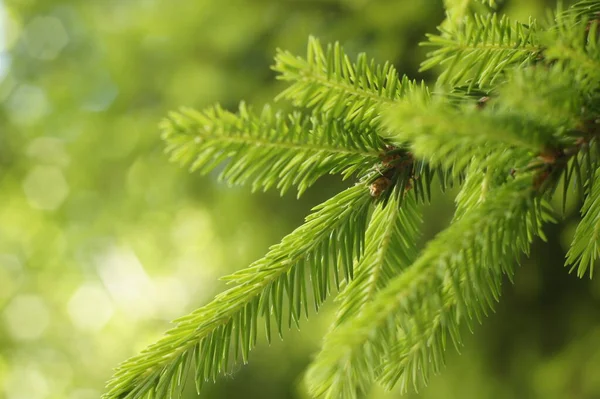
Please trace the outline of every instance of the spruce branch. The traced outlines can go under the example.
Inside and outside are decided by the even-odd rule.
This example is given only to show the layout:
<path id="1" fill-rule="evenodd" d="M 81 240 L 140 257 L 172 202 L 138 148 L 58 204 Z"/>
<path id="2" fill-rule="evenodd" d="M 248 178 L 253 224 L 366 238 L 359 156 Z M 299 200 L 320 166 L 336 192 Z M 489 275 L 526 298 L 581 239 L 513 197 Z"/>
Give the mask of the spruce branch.
<path id="1" fill-rule="evenodd" d="M 475 157 L 483 168 L 487 165 L 497 165 L 498 159 L 490 156 L 495 154 L 513 158 L 514 166 L 531 151 L 540 152 L 544 147 L 546 140 L 551 139 L 553 131 L 527 118 L 520 118 L 518 114 L 508 113 L 502 115 L 492 111 L 488 112 L 469 105 L 461 107 L 454 107 L 442 98 L 430 99 L 422 95 L 413 95 L 398 102 L 388 113 L 386 123 L 388 139 L 395 143 L 408 143 L 410 149 L 417 158 L 424 159 L 434 166 L 439 165 L 447 169 L 452 169 L 455 175 L 465 170 Z"/>
<path id="2" fill-rule="evenodd" d="M 570 19 L 576 21 L 583 21 L 592 19 L 600 17 L 600 3 L 596 0 L 582 0 L 577 2 L 564 11 L 558 13 L 558 19 Z"/>
<path id="3" fill-rule="evenodd" d="M 489 190 L 495 185 L 498 174 L 503 174 L 500 168 L 494 170 L 490 168 L 483 170 L 474 162 L 469 165 L 465 174 L 466 176 L 460 190 L 455 198 L 456 208 L 453 219 L 455 221 L 461 218 L 471 210 L 483 203 L 489 194 Z"/>
<path id="4" fill-rule="evenodd" d="M 461 346 L 461 330 L 494 310 L 504 274 L 512 279 L 520 253 L 527 254 L 534 236 L 543 237 L 542 224 L 553 219 L 547 203 L 563 179 L 563 199 L 575 184 L 586 201 L 566 263 L 582 277 L 600 255 L 600 151 L 600 93 L 600 40 L 597 2 L 585 0 L 558 14 L 554 24 L 541 32 L 533 20 L 526 26 L 495 15 L 464 17 L 489 0 L 446 0 L 449 19 L 440 27 L 441 35 L 430 35 L 428 44 L 437 48 L 421 67 L 445 66 L 438 89 L 449 92 L 431 95 L 425 86 L 399 76 L 391 64 L 377 65 L 362 53 L 353 63 L 338 43 L 323 48 L 316 39 L 310 37 L 306 59 L 279 50 L 274 68 L 290 85 L 279 95 L 303 110 L 286 114 L 266 108 L 257 114 L 242 105 L 236 115 L 217 106 L 201 111 L 184 110 L 170 115 L 161 126 L 172 159 L 205 174 L 223 165 L 220 177 L 231 184 L 249 184 L 253 190 L 275 188 L 282 193 L 293 187 L 301 194 L 324 174 L 359 175 L 359 183 L 313 209 L 304 223 L 248 268 L 224 278 L 232 287 L 205 306 L 180 319 L 162 339 L 120 366 L 110 384 L 105 399 L 178 397 L 189 369 L 193 369 L 198 391 L 206 380 L 213 380 L 241 358 L 244 364 L 256 343 L 260 318 L 270 342 L 272 323 L 281 337 L 285 323 L 298 325 L 311 299 L 317 311 L 334 287 L 343 286 L 336 321 L 306 378 L 314 397 L 354 399 L 376 380 L 389 389 L 398 383 L 403 391 L 427 382 L 430 375 L 442 369 L 447 345 Z M 417 257 L 415 244 L 420 216 L 416 204 L 431 197 L 429 193 L 434 171 L 441 171 L 442 185 L 449 179 L 461 184 L 451 225 L 435 237 Z M 369 223 L 370 204 L 376 205 Z"/>
<path id="5" fill-rule="evenodd" d="M 579 277 L 584 277 L 588 270 L 591 279 L 593 276 L 594 266 L 598 258 L 600 258 L 600 168 L 597 168 L 592 180 L 588 186 L 588 194 L 581 209 L 582 219 L 577 227 L 574 238 L 568 253 L 566 264 L 571 266 L 571 272 L 576 270 Z"/>
<path id="6" fill-rule="evenodd" d="M 413 155 L 404 148 L 391 145 L 386 145 L 386 151 L 380 156 L 381 162 L 375 165 L 370 172 L 363 176 L 363 180 L 369 182 L 371 195 L 381 201 L 385 204 L 392 193 L 394 187 L 399 187 L 404 190 L 412 192 L 417 202 L 426 202 L 431 200 L 431 185 L 436 172 L 425 162 L 414 159 Z M 443 171 L 438 171 L 442 190 L 447 185 L 453 183 Z"/>
<path id="7" fill-rule="evenodd" d="M 499 100 L 494 103 L 503 113 L 514 109 L 524 118 L 530 118 L 554 131 L 553 135 L 564 140 L 569 131 L 577 129 L 582 119 L 588 118 L 589 109 L 587 100 L 584 94 L 588 89 L 560 64 L 554 64 L 546 67 L 536 66 L 511 70 L 508 81 L 497 89 L 496 95 Z"/>
<path id="8" fill-rule="evenodd" d="M 335 334 L 337 328 L 345 322 L 351 322 L 395 276 L 399 274 L 414 261 L 417 255 L 416 245 L 420 231 L 421 220 L 415 197 L 406 194 L 403 188 L 397 186 L 387 204 L 380 203 L 375 210 L 371 219 L 366 235 L 366 247 L 364 255 L 355 267 L 355 277 L 345 288 L 336 299 L 339 305 L 335 321 L 329 334 Z"/>
<path id="9" fill-rule="evenodd" d="M 498 8 L 498 6 L 504 1 L 488 0 L 444 0 L 444 7 L 446 11 L 447 17 L 446 23 L 457 24 L 461 24 L 465 22 L 465 17 L 474 12 L 485 12 L 486 10 L 493 10 Z"/>
<path id="10" fill-rule="evenodd" d="M 582 23 L 570 14 L 559 16 L 555 27 L 547 32 L 544 38 L 544 43 L 548 46 L 544 53 L 549 62 L 559 63 L 572 74 L 589 95 L 593 95 L 597 102 L 599 96 L 597 87 L 600 83 L 600 32 L 599 27 L 600 21 L 596 20 Z"/>
<path id="11" fill-rule="evenodd" d="M 354 398 L 367 387 L 374 375 L 373 368 L 385 358 L 378 381 L 389 387 L 399 382 L 403 392 L 418 381 L 420 375 L 426 383 L 429 373 L 438 371 L 443 365 L 447 339 L 460 346 L 460 327 L 488 313 L 499 296 L 502 273 L 512 276 L 518 255 L 529 251 L 529 245 L 535 235 L 542 235 L 541 225 L 548 217 L 540 202 L 535 199 L 530 175 L 520 177 L 495 190 L 483 204 L 457 221 L 431 241 L 416 262 L 392 281 L 357 317 L 341 326 L 328 337 L 323 349 L 309 370 L 308 376 L 311 392 L 315 397 L 332 398 Z"/>
<path id="12" fill-rule="evenodd" d="M 428 59 L 421 64 L 421 70 L 427 70 L 439 65 L 445 67 L 437 80 L 441 83 L 447 83 L 454 87 L 464 83 L 468 84 L 470 89 L 494 84 L 505 70 L 509 67 L 526 65 L 535 61 L 540 55 L 543 49 L 539 43 L 536 20 L 530 20 L 527 25 L 512 21 L 505 16 L 499 18 L 495 13 L 487 16 L 475 15 L 463 24 L 449 24 L 443 25 L 438 28 L 441 34 L 437 35 L 429 34 L 428 39 L 423 45 L 438 48 L 428 54 Z"/>
<path id="13" fill-rule="evenodd" d="M 599 166 L 600 160 L 600 144 L 597 136 L 600 135 L 600 129 L 598 132 L 588 131 L 584 125 L 580 133 L 584 136 L 579 136 L 575 144 L 569 147 L 563 148 L 558 154 L 548 154 L 548 158 L 544 159 L 541 156 L 539 163 L 546 163 L 546 175 L 554 175 L 553 189 L 558 185 L 559 172 L 563 174 L 563 202 L 562 207 L 564 213 L 567 197 L 570 191 L 577 191 L 579 194 L 579 198 L 584 198 L 585 189 L 591 190 L 593 185 L 595 172 Z"/>
<path id="14" fill-rule="evenodd" d="M 353 174 L 365 172 L 377 162 L 384 146 L 374 130 L 347 125 L 340 121 L 320 115 L 304 115 L 298 112 L 287 115 L 280 112 L 274 112 L 267 105 L 258 116 L 242 103 L 237 114 L 224 110 L 218 105 L 200 112 L 190 109 L 184 109 L 177 113 L 173 112 L 161 123 L 162 135 L 167 144 L 167 151 L 171 153 L 171 159 L 205 174 L 225 163 L 219 177 L 231 184 L 250 184 L 253 191 L 275 187 L 282 194 L 292 187 L 297 187 L 299 196 L 320 177 L 326 174 L 342 174 L 345 179 Z"/>
<path id="15" fill-rule="evenodd" d="M 330 45 L 324 50 L 319 41 L 310 36 L 306 59 L 295 56 L 289 52 L 278 50 L 273 69 L 279 73 L 278 79 L 291 82 L 289 86 L 276 98 L 291 100 L 295 106 L 309 108 L 320 113 L 327 113 L 358 126 L 378 126 L 380 112 L 396 100 L 417 87 L 422 86 L 404 76 L 401 81 L 396 70 L 389 62 L 383 65 L 376 65 L 374 60 L 368 61 L 366 54 L 361 53 L 354 64 L 338 43 Z"/>
<path id="16" fill-rule="evenodd" d="M 227 371 L 230 362 L 237 362 L 240 355 L 244 364 L 257 339 L 259 318 L 264 319 L 267 339 L 271 339 L 271 317 L 273 317 L 278 332 L 282 336 L 284 320 L 287 316 L 289 326 L 300 321 L 302 311 L 308 314 L 309 296 L 313 297 L 315 308 L 318 309 L 333 287 L 353 275 L 353 259 L 359 259 L 364 247 L 364 234 L 372 198 L 364 184 L 359 184 L 342 192 L 315 208 L 304 224 L 270 249 L 266 256 L 245 269 L 224 278 L 233 287 L 220 294 L 209 304 L 175 321 L 176 326 L 157 342 L 119 366 L 108 386 L 109 390 L 104 399 L 119 399 L 164 398 L 167 392 L 172 392 L 169 397 L 179 397 L 188 367 L 194 367 L 198 392 L 206 380 L 215 380 L 219 374 Z"/>
<path id="17" fill-rule="evenodd" d="M 355 266 L 355 277 L 336 298 L 339 305 L 336 319 L 333 325 L 338 325 L 355 317 L 392 278 L 399 274 L 415 260 L 417 253 L 416 245 L 420 234 L 421 219 L 416 200 L 414 196 L 407 195 L 401 187 L 397 186 L 387 204 L 379 203 L 375 210 L 366 233 L 366 248 L 362 258 Z"/>

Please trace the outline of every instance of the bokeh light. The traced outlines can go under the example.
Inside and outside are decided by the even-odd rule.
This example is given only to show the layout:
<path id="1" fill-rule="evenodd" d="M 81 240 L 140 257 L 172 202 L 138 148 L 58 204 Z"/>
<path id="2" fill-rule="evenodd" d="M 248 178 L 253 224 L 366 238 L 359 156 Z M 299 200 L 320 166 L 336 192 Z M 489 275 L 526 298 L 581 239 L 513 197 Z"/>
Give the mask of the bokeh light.
<path id="1" fill-rule="evenodd" d="M 47 377 L 35 365 L 31 364 L 26 366 L 16 367 L 11 370 L 5 382 L 4 391 L 7 399 L 45 399 L 50 395 Z"/>
<path id="2" fill-rule="evenodd" d="M 69 38 L 64 26 L 58 18 L 50 16 L 40 16 L 33 19 L 25 28 L 23 35 L 25 46 L 30 56 L 36 58 L 43 60 L 52 60 L 57 57 L 63 48 L 68 44 Z"/>
<path id="3" fill-rule="evenodd" d="M 93 332 L 101 330 L 111 318 L 113 314 L 113 304 L 103 287 L 96 283 L 87 283 L 80 286 L 71 297 L 68 303 L 68 312 L 75 327 L 84 332 Z"/>
<path id="4" fill-rule="evenodd" d="M 23 281 L 24 273 L 21 262 L 15 255 L 5 254 L 0 254 L 0 304 L 1 304 L 17 292 Z"/>
<path id="5" fill-rule="evenodd" d="M 60 168 L 49 166 L 35 166 L 27 175 L 23 182 L 23 188 L 29 204 L 34 208 L 52 211 L 57 209 L 63 202 L 66 198 L 69 192 L 69 186 Z"/>
<path id="6" fill-rule="evenodd" d="M 154 303 L 155 301 L 154 288 L 151 280 L 139 260 L 132 251 L 126 249 L 110 247 L 96 257 L 96 265 L 99 275 L 107 290 L 117 306 L 127 313 L 128 318 L 147 318 L 153 316 L 156 308 Z"/>
<path id="7" fill-rule="evenodd" d="M 11 337 L 17 340 L 32 340 L 39 339 L 45 332 L 50 322 L 51 318 L 50 311 L 43 298 L 35 295 L 20 295 L 13 298 L 8 304 L 4 310 L 3 315 L 6 328 Z"/>
<path id="8" fill-rule="evenodd" d="M 5 107 L 11 120 L 14 124 L 26 126 L 34 124 L 47 114 L 50 110 L 50 105 L 43 89 L 34 85 L 26 84 L 21 84 L 14 89 L 8 98 Z"/>

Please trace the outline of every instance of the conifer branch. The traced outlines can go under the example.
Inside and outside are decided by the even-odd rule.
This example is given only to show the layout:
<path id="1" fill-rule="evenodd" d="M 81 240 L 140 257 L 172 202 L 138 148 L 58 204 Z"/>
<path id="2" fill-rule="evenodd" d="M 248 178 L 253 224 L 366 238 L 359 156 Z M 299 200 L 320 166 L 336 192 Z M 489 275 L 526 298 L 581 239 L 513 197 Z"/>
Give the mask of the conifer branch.
<path id="1" fill-rule="evenodd" d="M 268 106 L 257 116 L 242 103 L 236 115 L 216 106 L 200 112 L 190 109 L 171 114 L 161 125 L 163 136 L 172 159 L 204 174 L 225 163 L 219 177 L 231 184 L 251 184 L 253 191 L 275 187 L 283 194 L 292 187 L 297 187 L 299 196 L 320 177 L 326 174 L 342 174 L 345 179 L 356 173 L 364 172 L 377 162 L 384 146 L 381 140 L 373 130 L 344 125 L 341 121 L 317 115 L 303 115 L 297 112 L 287 115 L 272 111 Z"/>
<path id="2" fill-rule="evenodd" d="M 356 398 L 358 393 L 363 391 L 373 377 L 373 365 L 379 364 L 382 357 L 387 356 L 379 380 L 389 387 L 399 381 L 403 392 L 412 384 L 417 384 L 420 375 L 426 383 L 430 371 L 437 372 L 444 363 L 443 353 L 448 337 L 457 347 L 461 344 L 459 328 L 464 324 L 469 324 L 473 318 L 479 320 L 491 309 L 499 294 L 502 273 L 512 276 L 517 256 L 523 252 L 527 254 L 532 237 L 541 234 L 541 223 L 548 218 L 540 203 L 533 196 L 531 177 L 523 176 L 495 190 L 482 205 L 453 224 L 431 242 L 412 266 L 397 277 L 353 320 L 341 326 L 328 337 L 323 349 L 309 370 L 310 389 L 313 396 L 327 398 Z"/>
<path id="3" fill-rule="evenodd" d="M 178 397 L 186 376 L 186 370 L 193 365 L 198 392 L 206 380 L 215 380 L 219 374 L 227 371 L 229 363 L 238 361 L 240 353 L 244 364 L 248 359 L 249 351 L 254 347 L 257 339 L 259 317 L 264 319 L 267 339 L 271 339 L 271 316 L 281 336 L 287 312 L 288 325 L 299 323 L 302 311 L 308 313 L 309 291 L 317 310 L 326 298 L 334 285 L 339 285 L 341 280 L 353 278 L 353 259 L 359 259 L 364 247 L 364 232 L 372 199 L 365 184 L 359 184 L 342 192 L 315 208 L 304 224 L 271 248 L 267 255 L 247 268 L 225 278 L 233 287 L 219 295 L 209 304 L 175 321 L 176 325 L 160 340 L 119 366 L 103 399 L 119 399 L 164 398 L 167 392 L 172 392 L 169 397 Z M 307 277 L 313 290 L 308 288 Z"/>
<path id="4" fill-rule="evenodd" d="M 489 169 L 481 170 L 475 162 L 470 164 L 467 170 L 466 175 L 460 190 L 455 198 L 456 208 L 453 219 L 453 222 L 461 218 L 469 211 L 474 209 L 486 200 L 490 190 L 495 184 L 495 174 L 502 174 L 502 171 Z"/>
<path id="5" fill-rule="evenodd" d="M 366 234 L 366 247 L 364 255 L 355 267 L 355 277 L 335 300 L 340 304 L 332 331 L 328 334 L 335 334 L 337 328 L 345 322 L 352 322 L 361 312 L 392 279 L 399 274 L 415 260 L 417 253 L 416 244 L 420 231 L 420 213 L 417 209 L 416 199 L 412 196 L 405 194 L 403 189 L 397 186 L 387 204 L 380 203 L 375 210 Z"/>
<path id="6" fill-rule="evenodd" d="M 490 156 L 493 154 L 513 157 L 514 167 L 531 151 L 539 152 L 544 148 L 546 141 L 553 139 L 553 131 L 544 126 L 539 126 L 535 121 L 509 113 L 503 114 L 482 111 L 474 107 L 465 106 L 456 108 L 441 99 L 429 100 L 424 95 L 413 95 L 399 102 L 389 111 L 386 125 L 388 138 L 395 143 L 408 143 L 411 150 L 417 158 L 425 159 L 433 165 L 440 165 L 447 169 L 452 169 L 454 174 L 462 172 L 476 157 L 482 169 L 487 164 L 494 165 L 499 159 Z"/>
<path id="7" fill-rule="evenodd" d="M 582 219 L 577 227 L 575 235 L 567 256 L 566 264 L 571 266 L 571 272 L 577 270 L 578 277 L 583 277 L 589 269 L 590 278 L 593 277 L 594 266 L 596 262 L 600 257 L 600 167 L 595 172 L 593 179 L 588 186 L 589 191 L 586 197 L 581 211 Z"/>
<path id="8" fill-rule="evenodd" d="M 444 0 L 444 5 L 446 12 L 448 22 L 452 24 L 461 24 L 465 22 L 465 17 L 469 15 L 472 12 L 487 8 L 492 10 L 497 8 L 502 1 L 490 0 Z"/>
<path id="9" fill-rule="evenodd" d="M 600 32 L 599 28 L 600 20 L 582 23 L 578 23 L 571 14 L 565 14 L 568 16 L 558 17 L 555 29 L 549 31 L 545 39 L 548 48 L 544 52 L 545 57 L 552 62 L 558 62 L 574 75 L 576 79 L 586 91 L 597 99 L 598 95 L 597 88 L 600 83 Z"/>
<path id="10" fill-rule="evenodd" d="M 575 21 L 588 20 L 592 19 L 596 17 L 600 17 L 600 3 L 596 0 L 582 0 L 577 2 L 571 6 L 567 9 L 558 14 L 558 20 L 569 20 Z"/>
<path id="11" fill-rule="evenodd" d="M 423 45 L 439 48 L 428 54 L 428 59 L 422 63 L 421 70 L 427 70 L 439 65 L 445 68 L 438 78 L 439 82 L 456 86 L 464 83 L 469 84 L 469 88 L 480 87 L 493 84 L 503 72 L 509 67 L 517 65 L 525 65 L 534 61 L 539 57 L 543 49 L 539 42 L 536 22 L 532 20 L 526 25 L 516 22 L 514 23 L 504 16 L 500 18 L 495 14 L 485 16 L 475 15 L 463 24 L 452 24 L 439 27 L 440 35 L 427 34 L 428 40 Z"/>
<path id="12" fill-rule="evenodd" d="M 366 233 L 366 247 L 364 255 L 355 267 L 355 277 L 339 295 L 336 300 L 339 304 L 335 325 L 339 325 L 359 314 L 362 308 L 371 301 L 378 291 L 385 287 L 392 278 L 400 273 L 413 262 L 417 254 L 416 246 L 420 231 L 421 218 L 415 197 L 405 194 L 401 187 L 397 186 L 387 204 L 380 203 L 375 210 Z"/>
<path id="13" fill-rule="evenodd" d="M 306 59 L 294 55 L 286 51 L 278 50 L 273 69 L 280 74 L 279 79 L 292 82 L 277 98 L 291 100 L 295 106 L 309 108 L 320 113 L 327 113 L 359 126 L 377 126 L 381 112 L 394 101 L 419 85 L 405 77 L 400 80 L 396 70 L 389 62 L 383 65 L 376 65 L 374 60 L 369 61 L 363 52 L 358 57 L 354 64 L 338 43 L 328 45 L 325 51 L 317 39 L 310 36 Z"/>
<path id="14" fill-rule="evenodd" d="M 556 64 L 546 67 L 532 67 L 515 69 L 510 72 L 508 81 L 497 89 L 497 106 L 503 113 L 515 109 L 521 117 L 531 119 L 555 132 L 553 136 L 560 137 L 565 141 L 564 133 L 578 128 L 582 118 L 588 118 L 586 114 L 582 114 L 582 110 L 587 108 L 587 102 L 583 94 L 586 90 L 579 81 L 561 65 Z"/>
<path id="15" fill-rule="evenodd" d="M 249 267 L 224 278 L 233 287 L 216 297 L 214 301 L 177 321 L 165 337 L 119 367 L 104 399 L 157 399 L 178 397 L 189 369 L 193 369 L 198 391 L 206 380 L 214 380 L 240 358 L 245 363 L 257 339 L 260 318 L 270 341 L 272 322 L 281 336 L 285 325 L 299 324 L 303 310 L 306 315 L 310 298 L 317 310 L 335 286 L 345 285 L 335 323 L 307 376 L 314 397 L 353 399 L 366 390 L 375 379 L 389 389 L 398 383 L 403 391 L 421 384 L 442 367 L 449 340 L 458 348 L 461 344 L 461 329 L 486 315 L 498 300 L 503 275 L 512 278 L 520 253 L 527 253 L 534 236 L 543 237 L 542 224 L 552 219 L 545 198 L 551 198 L 563 177 L 563 199 L 574 184 L 586 200 L 567 262 L 582 277 L 600 256 L 600 39 L 598 2 L 585 0 L 557 15 L 555 24 L 541 31 L 532 19 L 527 26 L 493 15 L 462 17 L 490 0 L 446 0 L 449 18 L 426 45 L 437 47 L 421 68 L 444 67 L 440 89 L 451 93 L 431 96 L 426 86 L 401 78 L 389 62 L 380 67 L 361 53 L 353 64 L 338 43 L 323 49 L 317 40 L 310 37 L 306 59 L 279 50 L 274 68 L 289 85 L 279 96 L 304 109 L 287 115 L 267 108 L 257 115 L 242 104 L 237 115 L 216 106 L 201 112 L 186 110 L 171 114 L 161 127 L 171 158 L 205 174 L 224 164 L 220 177 L 231 184 L 250 184 L 253 190 L 275 188 L 283 193 L 295 186 L 300 194 L 324 174 L 359 175 L 359 183 L 315 208 L 307 221 Z M 448 177 L 461 183 L 453 222 L 416 256 L 419 214 L 415 204 L 430 198 L 430 184 L 437 169 L 444 185 Z M 368 226 L 369 208 L 378 203 Z"/>

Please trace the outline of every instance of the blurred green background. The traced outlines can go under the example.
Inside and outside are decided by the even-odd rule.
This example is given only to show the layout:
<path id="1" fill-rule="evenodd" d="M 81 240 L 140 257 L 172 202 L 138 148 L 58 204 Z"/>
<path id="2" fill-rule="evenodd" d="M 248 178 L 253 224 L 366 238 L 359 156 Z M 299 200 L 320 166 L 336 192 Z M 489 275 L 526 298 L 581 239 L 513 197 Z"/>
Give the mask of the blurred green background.
<path id="1" fill-rule="evenodd" d="M 432 80 L 436 71 L 421 75 L 417 70 L 426 50 L 416 45 L 444 19 L 441 1 L 391 0 L 100 0 L 94 1 L 0 0 L 0 399 L 97 399 L 114 366 L 159 337 L 168 327 L 169 320 L 199 307 L 224 288 L 218 277 L 246 266 L 301 222 L 310 208 L 351 183 L 334 178 L 325 179 L 297 201 L 293 193 L 280 199 L 276 193 L 251 194 L 246 187 L 231 188 L 217 182 L 214 176 L 198 177 L 169 163 L 156 126 L 169 110 L 185 105 L 201 108 L 216 102 L 233 109 L 242 98 L 259 107 L 282 89 L 269 67 L 277 47 L 303 54 L 309 33 L 326 42 L 339 40 L 351 55 L 364 51 L 379 61 L 390 60 L 408 76 Z M 517 273 L 515 286 L 506 283 L 501 303 L 474 335 L 466 333 L 463 354 L 449 353 L 448 366 L 418 397 L 434 398 L 600 398 L 600 280 L 579 280 L 561 266 L 577 219 L 577 203 L 571 203 L 561 224 L 547 228 L 548 244 L 539 242 Z M 205 389 L 203 398 L 308 398 L 301 381 L 304 368 L 318 348 L 335 308 L 330 305 L 282 342 L 263 343 L 251 354 L 250 363 Z M 438 197 L 426 210 L 426 237 L 430 237 L 448 222 L 453 208 L 451 194 Z M 529 15 L 544 17 L 548 1 L 509 1 L 502 11 L 525 20 Z M 375 390 L 371 398 L 395 398 L 401 395 Z M 186 397 L 197 397 L 191 388 Z"/>

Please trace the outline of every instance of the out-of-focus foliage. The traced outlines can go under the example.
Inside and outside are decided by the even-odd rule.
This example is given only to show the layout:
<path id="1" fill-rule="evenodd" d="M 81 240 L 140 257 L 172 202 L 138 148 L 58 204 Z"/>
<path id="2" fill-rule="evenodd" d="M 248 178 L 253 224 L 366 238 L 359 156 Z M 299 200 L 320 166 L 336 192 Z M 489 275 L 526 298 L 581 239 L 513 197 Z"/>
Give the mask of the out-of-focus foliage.
<path id="1" fill-rule="evenodd" d="M 257 103 L 279 91 L 270 67 L 276 47 L 301 50 L 309 34 L 339 39 L 354 49 L 371 48 L 373 55 L 391 57 L 404 69 L 416 72 L 419 57 L 401 58 L 443 15 L 438 5 L 403 5 L 390 1 L 367 2 L 359 1 L 130 1 L 86 2 L 17 0 L 2 2 L 2 49 L 0 187 L 2 198 L 0 233 L 0 305 L 2 316 L 0 335 L 0 396 L 11 398 L 98 398 L 115 364 L 152 341 L 163 331 L 169 320 L 202 304 L 224 285 L 215 283 L 220 275 L 245 267 L 298 222 L 309 208 L 342 184 L 336 180 L 318 186 L 297 203 L 293 194 L 280 199 L 275 194 L 251 195 L 247 189 L 231 190 L 211 176 L 200 179 L 168 163 L 156 125 L 167 111 L 184 105 L 202 108 L 216 101 L 231 109 L 241 97 Z M 269 397 L 294 396 L 296 378 L 318 340 L 303 336 L 304 344 L 287 343 L 256 360 L 257 371 L 244 370 L 234 384 L 223 384 L 207 395 L 229 397 L 250 378 L 255 384 L 243 392 Z M 296 354 L 282 355 L 281 348 L 293 348 Z"/>
<path id="2" fill-rule="evenodd" d="M 310 188 L 299 202 L 292 193 L 280 198 L 275 193 L 251 195 L 247 189 L 231 189 L 216 181 L 217 173 L 202 177 L 191 175 L 168 163 L 156 125 L 166 112 L 182 105 L 203 108 L 216 101 L 232 111 L 241 97 L 258 104 L 273 96 L 281 88 L 269 70 L 276 47 L 300 53 L 310 33 L 327 41 L 339 40 L 349 52 L 366 51 L 378 60 L 391 60 L 402 75 L 428 79 L 431 75 L 416 72 L 426 50 L 416 45 L 443 20 L 442 2 L 391 0 L 261 0 L 257 1 L 211 0 L 52 1 L 6 0 L 0 3 L 0 396 L 9 399 L 98 398 L 114 365 L 157 339 L 172 318 L 204 304 L 223 286 L 216 277 L 247 266 L 299 222 L 310 207 L 345 185 L 329 179 Z M 516 397 L 593 398 L 600 396 L 600 351 L 595 344 L 600 336 L 600 282 L 579 282 L 574 275 L 565 275 L 561 265 L 574 231 L 554 228 L 546 233 L 551 244 L 534 253 L 516 273 L 514 287 L 507 286 L 497 313 L 466 342 L 465 350 L 421 395 L 426 398 L 512 398 Z M 235 379 L 223 378 L 202 392 L 205 398 L 307 398 L 298 380 L 333 316 L 325 307 L 319 320 L 287 336 L 286 342 L 260 346 L 252 355 L 252 364 L 237 371 Z M 507 2 L 502 10 L 514 16 L 542 15 L 543 1 Z M 432 235 L 451 214 L 448 208 L 425 209 L 425 230 Z M 567 203 L 567 221 L 576 219 L 575 204 Z"/>

